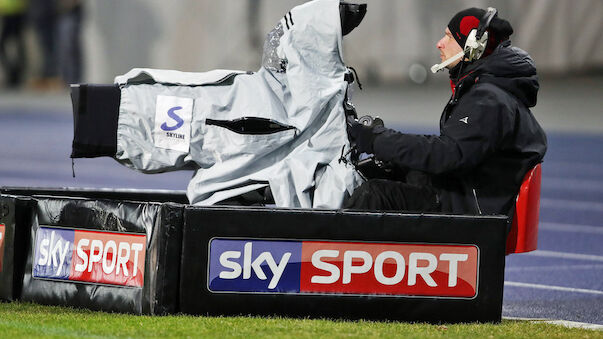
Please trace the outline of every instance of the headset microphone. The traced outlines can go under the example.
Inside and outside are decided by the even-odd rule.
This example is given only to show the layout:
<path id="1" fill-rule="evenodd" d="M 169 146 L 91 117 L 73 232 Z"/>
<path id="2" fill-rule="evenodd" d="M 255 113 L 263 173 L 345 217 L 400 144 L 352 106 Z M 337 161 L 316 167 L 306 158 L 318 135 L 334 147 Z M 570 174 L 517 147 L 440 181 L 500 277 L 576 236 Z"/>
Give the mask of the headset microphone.
<path id="1" fill-rule="evenodd" d="M 448 66 L 450 64 L 454 62 L 465 55 L 465 53 L 463 52 L 459 52 L 459 53 L 455 55 L 441 63 L 433 65 L 431 68 L 432 73 L 437 73 L 437 72 L 442 70 Z"/>

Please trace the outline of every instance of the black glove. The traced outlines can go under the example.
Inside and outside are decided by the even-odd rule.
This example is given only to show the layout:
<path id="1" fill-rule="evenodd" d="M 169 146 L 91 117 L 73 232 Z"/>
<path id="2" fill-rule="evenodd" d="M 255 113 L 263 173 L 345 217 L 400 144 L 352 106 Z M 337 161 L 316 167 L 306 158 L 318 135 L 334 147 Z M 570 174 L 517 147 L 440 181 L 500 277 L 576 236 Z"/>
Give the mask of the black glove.
<path id="1" fill-rule="evenodd" d="M 348 134 L 352 140 L 356 143 L 356 146 L 359 152 L 370 154 L 374 153 L 373 147 L 373 143 L 376 136 L 384 131 L 385 129 L 382 125 L 374 124 L 367 126 L 362 124 L 358 122 L 353 122 L 348 128 Z"/>

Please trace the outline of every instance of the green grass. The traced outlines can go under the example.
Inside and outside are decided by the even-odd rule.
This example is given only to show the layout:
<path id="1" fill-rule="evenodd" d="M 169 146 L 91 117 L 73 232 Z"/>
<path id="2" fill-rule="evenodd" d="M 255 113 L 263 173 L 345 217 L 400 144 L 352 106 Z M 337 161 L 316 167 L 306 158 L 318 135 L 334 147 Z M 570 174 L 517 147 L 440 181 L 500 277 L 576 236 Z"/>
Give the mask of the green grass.
<path id="1" fill-rule="evenodd" d="M 121 314 L 112 314 L 78 309 L 14 302 L 16 303 L 0 303 L 0 338 L 10 338 L 40 336 L 49 337 L 103 338 L 110 337 L 204 337 L 221 338 L 226 337 L 251 338 L 259 337 L 282 338 L 290 337 L 301 338 L 332 337 L 390 338 L 394 337 L 407 338 L 586 338 L 603 338 L 603 332 L 579 329 L 571 329 L 559 326 L 522 321 L 505 320 L 500 324 L 457 324 L 435 325 L 392 322 L 357 321 L 341 321 L 281 318 L 235 317 L 160 316 L 137 316 Z"/>

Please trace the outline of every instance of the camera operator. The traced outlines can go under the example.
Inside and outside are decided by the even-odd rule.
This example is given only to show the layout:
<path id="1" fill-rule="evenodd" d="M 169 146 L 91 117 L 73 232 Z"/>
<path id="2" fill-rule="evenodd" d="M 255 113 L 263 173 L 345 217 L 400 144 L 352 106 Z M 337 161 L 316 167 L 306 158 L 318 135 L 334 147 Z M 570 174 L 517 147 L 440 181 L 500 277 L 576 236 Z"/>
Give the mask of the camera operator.
<path id="1" fill-rule="evenodd" d="M 455 213 L 464 214 L 510 214 L 524 175 L 534 166 L 542 161 L 547 147 L 546 135 L 528 108 L 535 106 L 539 84 L 534 62 L 526 52 L 510 45 L 509 36 L 514 32 L 509 22 L 496 16 L 496 9 L 469 8 L 458 13 L 449 21 L 444 37 L 435 44 L 440 53 L 442 63 L 431 68 L 434 72 L 445 67 L 449 69 L 452 91 L 452 95 L 442 114 L 440 122 L 440 135 L 420 135 L 401 133 L 376 124 L 367 126 L 357 122 L 350 126 L 348 132 L 360 152 L 374 154 L 375 158 L 409 174 L 402 181 L 371 179 L 358 188 L 344 204 L 344 208 L 375 210 Z M 487 29 L 487 35 L 480 51 L 471 35 Z"/>

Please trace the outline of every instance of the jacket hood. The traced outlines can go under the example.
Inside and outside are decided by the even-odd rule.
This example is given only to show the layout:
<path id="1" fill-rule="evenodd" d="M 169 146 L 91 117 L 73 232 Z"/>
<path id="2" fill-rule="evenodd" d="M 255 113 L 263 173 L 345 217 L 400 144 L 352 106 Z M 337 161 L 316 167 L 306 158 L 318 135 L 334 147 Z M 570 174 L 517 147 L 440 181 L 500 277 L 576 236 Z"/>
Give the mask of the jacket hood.
<path id="1" fill-rule="evenodd" d="M 535 107 L 537 100 L 537 95 L 539 88 L 538 76 L 534 62 L 528 53 L 519 48 L 511 46 L 510 41 L 507 40 L 499 45 L 492 54 L 469 65 L 463 73 L 466 75 L 471 74 L 473 78 L 479 77 L 479 82 L 484 82 L 491 83 L 509 92 L 515 96 L 528 107 Z"/>

